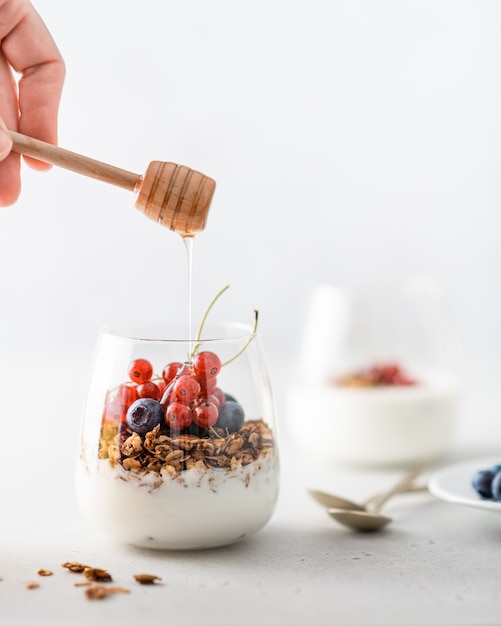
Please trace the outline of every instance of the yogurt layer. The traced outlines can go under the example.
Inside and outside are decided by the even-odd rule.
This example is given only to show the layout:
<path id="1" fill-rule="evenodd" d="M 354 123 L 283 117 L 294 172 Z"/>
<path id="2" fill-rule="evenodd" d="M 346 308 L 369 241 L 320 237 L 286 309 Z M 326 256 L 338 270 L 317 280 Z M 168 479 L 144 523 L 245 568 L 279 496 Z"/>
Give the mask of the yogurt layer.
<path id="1" fill-rule="evenodd" d="M 251 463 L 231 469 L 213 468 L 191 468 L 176 474 L 128 471 L 118 464 L 113 466 L 108 459 L 99 459 L 91 471 L 83 462 L 77 469 L 77 495 L 82 512 L 92 524 L 118 541 L 145 548 L 178 550 L 211 548 L 236 542 L 257 532 L 268 522 L 274 510 L 278 493 L 278 461 L 273 450 Z"/>

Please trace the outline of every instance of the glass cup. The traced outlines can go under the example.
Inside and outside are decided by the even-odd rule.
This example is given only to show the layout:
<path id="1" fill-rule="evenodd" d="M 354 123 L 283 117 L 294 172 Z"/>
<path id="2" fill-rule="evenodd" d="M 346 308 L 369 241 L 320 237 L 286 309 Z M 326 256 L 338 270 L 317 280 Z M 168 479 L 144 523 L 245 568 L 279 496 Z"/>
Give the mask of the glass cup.
<path id="1" fill-rule="evenodd" d="M 274 404 L 260 340 L 249 326 L 227 324 L 208 332 L 199 341 L 171 338 L 180 336 L 149 330 L 119 327 L 102 330 L 99 338 L 88 398 L 81 430 L 80 451 L 76 473 L 77 495 L 81 511 L 91 524 L 118 541 L 141 547 L 176 550 L 210 548 L 233 543 L 252 535 L 266 525 L 274 510 L 278 494 L 279 466 L 276 441 Z"/>
<path id="2" fill-rule="evenodd" d="M 289 433 L 297 446 L 321 459 L 359 465 L 386 466 L 425 462 L 441 456 L 451 444 L 457 416 L 458 391 L 456 349 L 441 287 L 431 276 L 410 276 L 402 280 L 370 285 L 364 289 L 348 290 L 332 285 L 319 285 L 313 291 L 306 321 L 301 352 L 293 383 L 288 391 L 286 413 Z M 309 417 L 305 429 L 305 415 Z"/>

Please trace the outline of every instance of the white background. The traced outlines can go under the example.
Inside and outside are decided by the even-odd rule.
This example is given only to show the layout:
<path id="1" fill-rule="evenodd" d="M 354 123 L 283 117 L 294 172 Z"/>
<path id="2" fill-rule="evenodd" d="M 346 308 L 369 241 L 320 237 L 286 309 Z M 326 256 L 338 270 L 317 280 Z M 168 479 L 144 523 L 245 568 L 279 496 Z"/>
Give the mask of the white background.
<path id="1" fill-rule="evenodd" d="M 206 231 L 195 240 L 194 277 L 194 315 L 197 319 L 214 294 L 228 282 L 231 286 L 214 315 L 251 321 L 253 308 L 260 309 L 262 334 L 273 374 L 296 358 L 308 297 L 314 285 L 323 282 L 353 285 L 409 272 L 424 272 L 439 278 L 447 295 L 453 327 L 462 347 L 461 368 L 465 378 L 465 417 L 471 429 L 484 428 L 486 439 L 499 435 L 501 353 L 500 222 L 501 3 L 483 0 L 360 1 L 196 0 L 38 0 L 35 4 L 48 25 L 67 63 L 67 77 L 60 115 L 60 146 L 142 174 L 152 159 L 182 163 L 216 178 L 218 185 Z M 26 378 L 37 377 L 29 365 L 70 349 L 87 369 L 99 326 L 112 319 L 142 315 L 183 321 L 186 317 L 186 262 L 181 238 L 149 221 L 134 209 L 131 193 L 55 168 L 46 175 L 23 169 L 24 190 L 17 204 L 0 212 L 0 260 L 2 275 L 0 342 L 4 359 L 27 354 Z M 46 393 L 57 399 L 57 382 Z"/>

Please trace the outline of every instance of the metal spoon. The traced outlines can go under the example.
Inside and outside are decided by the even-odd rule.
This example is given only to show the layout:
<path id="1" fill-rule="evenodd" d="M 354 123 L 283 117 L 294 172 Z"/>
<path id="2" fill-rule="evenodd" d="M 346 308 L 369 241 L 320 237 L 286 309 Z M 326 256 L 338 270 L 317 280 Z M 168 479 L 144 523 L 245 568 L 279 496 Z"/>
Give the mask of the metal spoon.
<path id="1" fill-rule="evenodd" d="M 341 508 L 328 508 L 328 514 L 340 523 L 354 530 L 363 531 L 375 531 L 383 528 L 392 521 L 392 518 L 379 514 L 383 504 L 395 495 L 410 491 L 427 491 L 427 486 L 411 488 L 412 483 L 416 476 L 424 469 L 421 467 L 414 469 L 405 476 L 396 485 L 386 492 L 378 496 L 371 499 L 374 505 L 370 511 L 357 509 L 353 510 L 349 510 Z"/>
<path id="2" fill-rule="evenodd" d="M 311 489 L 307 491 L 318 503 L 327 508 L 350 510 L 367 511 L 369 507 L 373 502 L 377 505 L 378 502 L 387 495 L 387 491 L 373 495 L 361 503 L 355 502 L 339 496 L 318 490 Z M 413 469 L 401 479 L 398 482 L 393 489 L 396 489 L 395 493 L 399 493 L 402 484 L 404 485 L 403 490 L 408 491 L 412 481 L 423 469 L 421 466 Z"/>
<path id="3" fill-rule="evenodd" d="M 379 493 L 369 498 L 361 503 L 357 503 L 339 496 L 322 491 L 310 489 L 308 492 L 318 503 L 327 508 L 331 508 L 349 510 L 365 511 L 374 499 L 379 498 L 381 494 Z"/>

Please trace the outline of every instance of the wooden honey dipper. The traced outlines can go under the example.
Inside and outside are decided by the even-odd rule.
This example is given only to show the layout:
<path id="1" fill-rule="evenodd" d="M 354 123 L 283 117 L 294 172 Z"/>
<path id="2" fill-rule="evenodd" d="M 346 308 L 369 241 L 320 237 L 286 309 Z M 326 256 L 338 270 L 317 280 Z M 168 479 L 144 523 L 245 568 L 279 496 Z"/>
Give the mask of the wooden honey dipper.
<path id="1" fill-rule="evenodd" d="M 216 185 L 215 181 L 201 173 L 184 166 L 168 162 L 154 161 L 149 164 L 145 174 L 140 175 L 100 162 L 31 137 L 12 131 L 7 131 L 13 142 L 13 151 L 39 160 L 54 165 L 127 189 L 137 194 L 134 206 L 151 219 L 183 236 L 193 236 L 204 229 L 210 205 Z"/>

